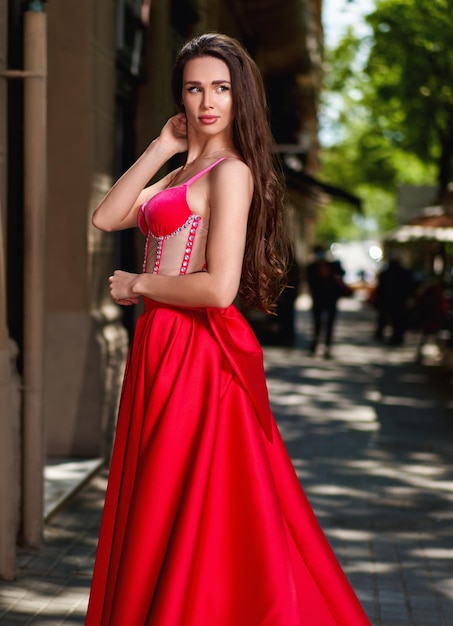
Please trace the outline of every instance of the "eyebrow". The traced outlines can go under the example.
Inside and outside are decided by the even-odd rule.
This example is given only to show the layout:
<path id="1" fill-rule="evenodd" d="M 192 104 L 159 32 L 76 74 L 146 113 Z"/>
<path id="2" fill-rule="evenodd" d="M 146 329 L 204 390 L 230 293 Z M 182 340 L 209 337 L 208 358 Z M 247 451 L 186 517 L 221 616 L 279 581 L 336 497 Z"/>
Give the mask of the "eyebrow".
<path id="1" fill-rule="evenodd" d="M 224 79 L 218 79 L 220 80 L 215 80 L 211 83 L 212 85 L 225 84 L 230 84 L 232 83 L 228 80 Z M 191 80 L 190 81 L 186 81 L 185 80 L 184 85 L 189 85 L 187 84 L 194 85 L 202 85 L 201 81 Z"/>

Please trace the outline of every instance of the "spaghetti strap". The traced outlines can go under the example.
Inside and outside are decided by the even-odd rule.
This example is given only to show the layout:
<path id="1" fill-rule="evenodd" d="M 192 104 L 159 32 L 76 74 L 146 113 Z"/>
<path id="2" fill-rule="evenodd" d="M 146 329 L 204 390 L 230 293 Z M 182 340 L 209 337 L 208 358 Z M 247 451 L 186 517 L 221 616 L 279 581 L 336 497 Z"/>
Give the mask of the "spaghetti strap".
<path id="1" fill-rule="evenodd" d="M 227 157 L 222 157 L 213 163 L 196 174 L 184 183 L 182 183 L 182 186 L 188 186 L 197 180 L 206 173 L 212 169 Z"/>

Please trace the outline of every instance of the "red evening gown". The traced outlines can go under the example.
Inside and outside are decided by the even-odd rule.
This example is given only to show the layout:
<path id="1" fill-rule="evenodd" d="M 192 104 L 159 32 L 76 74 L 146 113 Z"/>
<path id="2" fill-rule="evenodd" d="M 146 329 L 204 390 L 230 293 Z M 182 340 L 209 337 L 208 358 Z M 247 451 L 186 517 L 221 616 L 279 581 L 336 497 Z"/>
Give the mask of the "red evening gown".
<path id="1" fill-rule="evenodd" d="M 370 626 L 369 622 L 328 543 L 303 492 L 270 411 L 261 348 L 246 321 L 233 305 L 225 309 L 167 306 L 145 299 L 145 310 L 138 320 L 127 364 L 89 604 L 86 626 Z M 189 209 L 189 186 L 218 163 L 214 164 L 182 185 L 162 191 L 140 208 L 139 225 L 146 236 L 145 271 L 179 275 L 204 270 L 208 223 Z"/>

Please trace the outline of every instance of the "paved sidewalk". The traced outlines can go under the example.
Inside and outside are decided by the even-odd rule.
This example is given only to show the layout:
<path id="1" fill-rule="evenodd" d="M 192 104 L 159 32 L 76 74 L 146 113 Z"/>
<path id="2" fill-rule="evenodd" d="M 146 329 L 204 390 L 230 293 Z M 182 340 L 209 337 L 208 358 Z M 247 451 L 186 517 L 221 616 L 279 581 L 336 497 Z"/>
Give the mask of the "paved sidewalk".
<path id="1" fill-rule="evenodd" d="M 271 347 L 264 349 L 271 400 L 281 430 L 301 481 L 321 523 L 374 626 L 452 626 L 453 619 L 453 392 L 449 375 L 436 365 L 435 351 L 427 352 L 425 364 L 415 363 L 415 337 L 402 347 L 392 348 L 374 343 L 372 311 L 358 309 L 353 301 L 345 301 L 336 330 L 336 341 L 331 361 L 308 355 L 309 318 L 306 309 L 299 313 L 299 345 L 294 349 Z M 17 581 L 0 583 L 0 622 L 2 626 L 32 625 L 49 626 L 83 624 L 106 478 L 102 472 L 46 525 L 44 546 L 40 551 L 22 550 L 19 557 Z"/>

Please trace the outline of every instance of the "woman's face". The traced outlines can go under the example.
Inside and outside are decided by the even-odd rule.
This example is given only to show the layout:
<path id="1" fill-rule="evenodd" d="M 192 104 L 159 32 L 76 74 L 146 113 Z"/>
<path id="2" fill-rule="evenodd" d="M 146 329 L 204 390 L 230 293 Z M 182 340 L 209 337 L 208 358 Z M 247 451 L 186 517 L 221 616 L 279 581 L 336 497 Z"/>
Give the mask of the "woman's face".
<path id="1" fill-rule="evenodd" d="M 230 71 L 226 63 L 218 58 L 207 56 L 203 56 L 191 60 L 186 64 L 183 74 L 182 97 L 188 124 L 197 134 L 214 135 L 225 132 L 230 130 L 233 117 L 233 100 Z"/>

